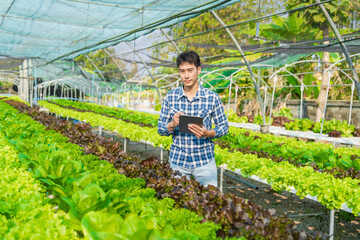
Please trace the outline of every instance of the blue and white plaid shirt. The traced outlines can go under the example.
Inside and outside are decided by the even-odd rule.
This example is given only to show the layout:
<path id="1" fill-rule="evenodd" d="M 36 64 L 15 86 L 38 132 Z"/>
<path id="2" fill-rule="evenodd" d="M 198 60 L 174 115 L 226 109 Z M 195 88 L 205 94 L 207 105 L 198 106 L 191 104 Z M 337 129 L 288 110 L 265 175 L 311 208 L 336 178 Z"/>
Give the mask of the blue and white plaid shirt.
<path id="1" fill-rule="evenodd" d="M 179 126 L 176 127 L 172 133 L 168 131 L 167 126 L 169 122 L 171 122 L 176 112 L 182 112 L 187 115 L 203 117 L 203 124 L 206 129 L 211 130 L 212 126 L 212 122 L 211 119 L 213 119 L 215 126 L 215 138 L 221 137 L 227 134 L 229 130 L 228 124 L 220 98 L 218 94 L 199 85 L 199 88 L 194 98 L 190 102 L 188 99 L 182 87 L 176 88 L 167 93 L 164 99 L 158 123 L 158 132 L 160 135 L 167 136 L 172 135 L 173 141 L 170 151 L 170 162 L 178 166 L 179 166 L 191 169 L 206 165 L 214 159 L 214 145 L 210 138 L 197 138 L 194 134 L 179 133 Z"/>

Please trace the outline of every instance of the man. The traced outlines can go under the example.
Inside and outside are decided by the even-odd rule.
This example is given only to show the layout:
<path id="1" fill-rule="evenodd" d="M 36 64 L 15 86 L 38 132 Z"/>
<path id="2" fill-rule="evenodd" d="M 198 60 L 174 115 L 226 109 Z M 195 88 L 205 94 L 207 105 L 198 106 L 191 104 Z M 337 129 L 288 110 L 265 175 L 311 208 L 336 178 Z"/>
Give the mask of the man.
<path id="1" fill-rule="evenodd" d="M 173 143 L 171 146 L 169 159 L 171 168 L 178 171 L 183 175 L 189 176 L 193 175 L 197 181 L 206 187 L 209 184 L 217 187 L 217 171 L 214 156 L 214 145 L 211 139 L 226 135 L 229 129 L 227 120 L 218 94 L 199 85 L 198 81 L 198 77 L 201 71 L 200 63 L 200 59 L 197 53 L 193 51 L 188 51 L 180 54 L 177 58 L 177 64 L 180 76 L 183 86 L 171 90 L 164 98 L 160 116 L 158 123 L 158 134 L 165 136 L 172 135 Z M 187 127 L 194 134 L 179 133 L 179 116 L 183 114 L 203 117 L 203 126 L 191 124 Z M 212 130 L 212 118 L 216 127 Z"/>

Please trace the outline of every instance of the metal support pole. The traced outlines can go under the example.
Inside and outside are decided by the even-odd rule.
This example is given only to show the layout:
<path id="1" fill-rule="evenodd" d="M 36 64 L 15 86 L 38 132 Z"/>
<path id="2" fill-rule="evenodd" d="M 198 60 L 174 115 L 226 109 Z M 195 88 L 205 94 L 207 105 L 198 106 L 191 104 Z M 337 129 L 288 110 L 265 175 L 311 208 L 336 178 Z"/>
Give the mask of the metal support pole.
<path id="1" fill-rule="evenodd" d="M 355 85 L 354 81 L 351 87 L 351 99 L 350 103 L 349 116 L 348 124 L 350 125 L 351 123 L 352 110 L 353 104 L 353 96 Z"/>
<path id="2" fill-rule="evenodd" d="M 92 81 L 91 92 L 91 102 L 93 102 L 94 88 L 94 74 L 96 73 L 93 73 Z"/>
<path id="3" fill-rule="evenodd" d="M 229 92 L 228 103 L 227 118 L 229 116 L 230 104 L 231 97 L 232 83 L 233 82 L 232 75 L 230 77 L 230 83 Z"/>
<path id="4" fill-rule="evenodd" d="M 267 97 L 268 85 L 265 85 L 264 96 L 264 110 L 262 111 L 266 112 L 266 103 Z"/>
<path id="5" fill-rule="evenodd" d="M 36 67 L 34 67 L 34 78 L 35 82 L 34 93 L 34 104 L 37 105 L 37 74 Z"/>
<path id="6" fill-rule="evenodd" d="M 98 135 L 101 136 L 102 134 L 102 126 L 98 126 Z"/>
<path id="7" fill-rule="evenodd" d="M 347 48 L 343 41 L 343 40 L 337 28 L 332 19 L 323 5 L 320 0 L 316 0 L 314 1 L 318 4 L 330 25 L 330 26 L 335 34 L 335 35 L 337 39 L 340 44 L 342 50 L 344 54 L 348 64 L 352 72 L 355 82 L 355 84 L 357 91 L 359 99 L 360 101 L 360 88 L 359 77 L 354 66 Z"/>
<path id="8" fill-rule="evenodd" d="M 277 75 L 275 75 L 274 78 L 274 83 L 272 97 L 270 109 L 269 122 L 269 127 L 271 124 L 271 118 L 273 106 L 274 98 L 275 91 L 276 87 L 276 83 L 278 79 Z"/>
<path id="9" fill-rule="evenodd" d="M 237 101 L 238 89 L 238 85 L 235 85 L 235 102 L 234 111 L 236 114 L 237 106 Z"/>
<path id="10" fill-rule="evenodd" d="M 163 149 L 161 146 L 160 159 L 161 163 L 163 163 Z"/>
<path id="11" fill-rule="evenodd" d="M 329 91 L 330 81 L 330 77 L 331 77 L 329 73 L 329 79 L 327 87 L 326 96 L 324 110 L 322 122 L 321 127 L 320 134 L 322 134 L 324 122 L 325 121 L 325 117 L 327 104 Z"/>
<path id="12" fill-rule="evenodd" d="M 53 96 L 55 99 L 56 95 L 57 87 L 57 83 L 55 83 L 54 90 L 54 94 Z"/>
<path id="13" fill-rule="evenodd" d="M 329 236 L 329 240 L 333 240 L 334 238 L 334 229 L 335 217 L 334 215 L 335 211 L 336 210 L 332 209 L 330 211 L 330 227 Z"/>
<path id="14" fill-rule="evenodd" d="M 126 82 L 127 80 L 128 82 L 128 80 L 125 74 L 124 73 L 124 72 L 117 61 L 118 60 L 114 58 L 107 49 L 104 49 L 105 53 L 107 53 L 112 59 L 115 63 L 118 68 L 123 76 Z"/>
<path id="15" fill-rule="evenodd" d="M 223 182 L 224 168 L 223 166 L 220 166 L 220 191 L 223 192 Z"/>
<path id="16" fill-rule="evenodd" d="M 30 64 L 31 59 L 27 59 L 26 64 L 26 71 L 25 86 L 24 91 L 25 89 L 25 101 L 29 103 L 30 101 L 29 97 L 30 93 L 29 91 L 31 72 Z"/>
<path id="17" fill-rule="evenodd" d="M 133 103 L 135 103 L 135 99 L 134 101 L 135 97 L 134 94 L 130 94 L 129 97 L 129 106 L 132 102 L 132 107 L 135 108 L 136 108 L 136 105 Z M 132 87 L 130 84 L 130 91 L 132 91 Z"/>
<path id="18" fill-rule="evenodd" d="M 160 93 L 155 80 L 149 68 L 135 49 L 130 43 L 126 42 L 126 43 L 134 52 L 143 64 L 148 73 L 151 78 L 153 83 L 155 84 L 157 93 L 159 97 L 160 100 L 161 98 Z"/>
<path id="19" fill-rule="evenodd" d="M 316 216 L 320 216 L 325 214 L 323 213 L 311 213 L 313 214 L 308 214 L 294 215 L 288 215 L 289 218 L 299 217 L 303 217 Z"/>
<path id="20" fill-rule="evenodd" d="M 117 60 L 117 59 L 114 58 L 107 49 L 104 49 L 104 52 L 109 55 L 112 60 L 113 60 L 123 76 L 125 80 L 126 83 L 128 80 L 123 70 L 120 66 Z M 131 94 L 133 94 L 131 88 L 130 90 Z"/>
<path id="21" fill-rule="evenodd" d="M 259 88 L 256 82 L 256 78 L 251 68 L 249 63 L 246 58 L 244 53 L 240 45 L 232 33 L 226 25 L 217 14 L 213 11 L 211 11 L 211 12 L 217 20 L 225 29 L 241 54 L 244 61 L 250 74 L 253 81 L 260 106 L 260 110 L 263 118 L 263 125 L 266 125 L 266 121 L 265 114 L 263 106 L 263 103 Z"/>
<path id="22" fill-rule="evenodd" d="M 90 80 L 90 79 L 87 74 L 85 70 L 84 72 L 84 70 L 74 59 L 73 61 L 78 68 L 79 66 L 79 68 L 84 76 L 89 80 Z"/>
<path id="23" fill-rule="evenodd" d="M 142 85 L 140 82 L 140 89 L 138 95 L 138 103 L 140 106 L 141 100 L 141 93 L 142 89 Z"/>
<path id="24" fill-rule="evenodd" d="M 149 109 L 151 105 L 150 102 L 149 95 L 149 91 L 147 91 L 147 99 L 148 103 L 148 107 Z"/>
<path id="25" fill-rule="evenodd" d="M 303 99 L 304 89 L 304 85 L 305 84 L 301 83 L 301 95 L 300 110 L 300 119 L 302 119 L 303 109 Z"/>
<path id="26" fill-rule="evenodd" d="M 174 46 L 178 53 L 181 53 L 181 51 L 176 44 L 171 38 L 165 31 L 162 30 L 164 29 L 160 29 L 160 30 L 172 44 Z"/>
<path id="27" fill-rule="evenodd" d="M 126 153 L 127 147 L 127 140 L 128 139 L 124 138 L 124 153 Z"/>
<path id="28" fill-rule="evenodd" d="M 90 61 L 92 65 L 96 68 L 97 72 L 99 72 L 100 75 L 104 82 L 106 83 L 106 81 L 102 73 L 99 69 L 91 59 L 87 54 L 84 54 L 85 57 Z"/>

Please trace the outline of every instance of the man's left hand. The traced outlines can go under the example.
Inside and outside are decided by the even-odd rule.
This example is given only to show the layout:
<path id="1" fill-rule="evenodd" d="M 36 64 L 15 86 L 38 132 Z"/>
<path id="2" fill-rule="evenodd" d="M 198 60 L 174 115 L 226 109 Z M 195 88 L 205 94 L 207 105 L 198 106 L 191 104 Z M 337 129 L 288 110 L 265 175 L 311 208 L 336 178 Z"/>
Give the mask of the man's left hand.
<path id="1" fill-rule="evenodd" d="M 198 138 L 209 137 L 208 131 L 209 132 L 204 126 L 200 126 L 195 124 L 189 124 L 188 129 Z"/>

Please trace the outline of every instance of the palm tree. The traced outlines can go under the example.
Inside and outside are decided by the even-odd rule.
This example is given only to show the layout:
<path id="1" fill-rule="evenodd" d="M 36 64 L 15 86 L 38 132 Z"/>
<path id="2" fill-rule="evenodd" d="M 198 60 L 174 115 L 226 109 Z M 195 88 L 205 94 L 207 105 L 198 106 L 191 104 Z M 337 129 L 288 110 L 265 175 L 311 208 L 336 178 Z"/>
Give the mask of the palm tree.
<path id="1" fill-rule="evenodd" d="M 318 5 L 310 8 L 306 8 L 303 12 L 304 19 L 306 23 L 315 29 L 320 29 L 318 30 L 322 32 L 322 36 L 324 40 L 323 44 L 327 44 L 329 43 L 328 39 L 330 35 L 330 27 L 326 19 Z M 350 6 L 350 0 L 341 0 L 339 1 L 333 1 L 323 4 L 326 9 L 336 24 L 341 24 L 348 21 L 348 14 Z M 324 72 L 322 75 L 320 92 L 317 101 L 318 106 L 316 113 L 316 122 L 321 121 L 320 120 L 323 115 L 325 106 L 326 98 L 326 89 L 329 81 L 330 81 L 329 77 L 328 72 Z M 316 3 L 315 0 L 288 0 L 286 4 L 287 9 L 292 9 Z M 326 69 L 329 65 L 329 52 L 324 52 L 322 60 L 322 70 Z M 297 12 L 292 14 L 298 14 Z"/>

